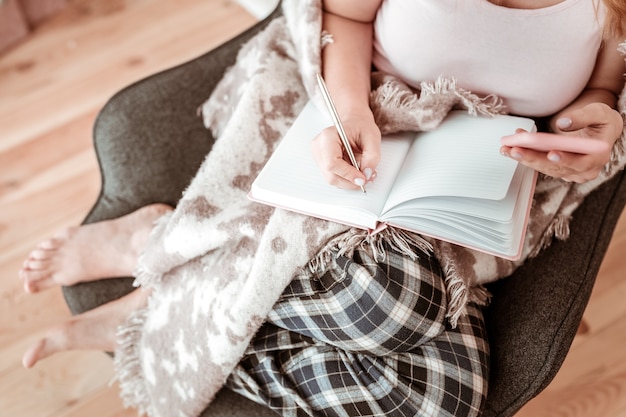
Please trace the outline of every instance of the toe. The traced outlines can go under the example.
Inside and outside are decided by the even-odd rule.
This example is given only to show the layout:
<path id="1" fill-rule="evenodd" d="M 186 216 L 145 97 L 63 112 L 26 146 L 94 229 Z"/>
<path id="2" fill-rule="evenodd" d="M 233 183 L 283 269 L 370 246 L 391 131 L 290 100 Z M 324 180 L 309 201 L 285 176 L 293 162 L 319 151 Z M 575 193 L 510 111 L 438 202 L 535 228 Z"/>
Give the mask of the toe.
<path id="1" fill-rule="evenodd" d="M 57 238 L 53 238 L 51 239 L 45 240 L 41 242 L 37 245 L 37 250 L 44 250 L 42 251 L 54 250 L 60 247 L 62 243 L 63 239 Z"/>
<path id="2" fill-rule="evenodd" d="M 25 368 L 31 368 L 39 361 L 61 351 L 68 350 L 68 326 L 66 322 L 64 324 L 49 330 L 45 337 L 41 339 L 31 346 L 24 354 L 22 358 L 22 363 Z"/>
<path id="3" fill-rule="evenodd" d="M 24 290 L 28 293 L 32 294 L 40 292 L 56 286 L 54 279 L 49 275 L 48 277 L 36 280 L 24 280 Z"/>
<path id="4" fill-rule="evenodd" d="M 29 348 L 24 354 L 22 358 L 22 363 L 25 368 L 32 368 L 36 364 L 38 360 L 42 358 L 40 355 L 44 350 L 46 343 L 46 339 L 41 339 L 34 345 Z"/>
<path id="5" fill-rule="evenodd" d="M 35 293 L 47 288 L 52 287 L 54 284 L 53 276 L 47 271 L 43 270 L 39 270 L 21 269 L 18 274 L 20 279 L 24 282 L 24 290 L 28 293 Z"/>
<path id="6" fill-rule="evenodd" d="M 34 281 L 24 280 L 23 288 L 26 293 L 33 294 L 39 292 L 39 287 L 38 289 L 37 281 Z"/>
<path id="7" fill-rule="evenodd" d="M 38 260 L 49 259 L 52 255 L 51 251 L 49 250 L 39 248 L 34 250 L 29 254 L 28 260 L 29 259 L 33 259 Z"/>
<path id="8" fill-rule="evenodd" d="M 33 271 L 39 271 L 49 269 L 51 265 L 51 263 L 49 259 L 37 259 L 29 258 L 24 265 L 25 269 Z"/>

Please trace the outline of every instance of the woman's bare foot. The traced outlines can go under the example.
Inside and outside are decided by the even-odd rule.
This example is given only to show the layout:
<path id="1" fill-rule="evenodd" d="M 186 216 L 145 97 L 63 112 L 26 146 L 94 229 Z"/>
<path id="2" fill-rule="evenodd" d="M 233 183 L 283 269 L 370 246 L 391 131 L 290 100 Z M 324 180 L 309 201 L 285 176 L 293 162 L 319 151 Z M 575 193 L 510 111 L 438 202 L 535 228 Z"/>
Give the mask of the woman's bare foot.
<path id="1" fill-rule="evenodd" d="M 28 256 L 19 272 L 19 276 L 24 282 L 25 292 L 34 293 L 58 285 L 67 285 L 109 277 L 129 276 L 133 273 L 139 256 L 154 225 L 154 221 L 167 212 L 173 210 L 170 206 L 162 204 L 152 204 L 117 219 L 69 228 L 50 239 L 42 242 Z"/>
<path id="2" fill-rule="evenodd" d="M 72 318 L 66 322 L 48 331 L 46 335 L 27 350 L 23 356 L 22 362 L 24 367 L 31 368 L 39 361 L 61 351 L 88 349 L 100 350 L 112 352 L 115 348 L 116 342 L 116 335 L 118 327 L 123 324 L 133 311 L 137 310 L 145 305 L 149 292 L 142 289 L 136 289 L 125 296 Z"/>

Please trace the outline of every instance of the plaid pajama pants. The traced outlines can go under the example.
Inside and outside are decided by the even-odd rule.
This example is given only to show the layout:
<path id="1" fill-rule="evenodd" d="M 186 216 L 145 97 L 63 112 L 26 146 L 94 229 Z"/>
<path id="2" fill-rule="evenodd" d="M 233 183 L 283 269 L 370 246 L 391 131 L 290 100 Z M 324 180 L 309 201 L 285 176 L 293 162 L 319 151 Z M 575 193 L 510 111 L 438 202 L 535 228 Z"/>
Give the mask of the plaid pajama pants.
<path id="1" fill-rule="evenodd" d="M 456 328 L 451 328 L 445 317 L 447 301 L 441 269 L 435 260 L 425 256 L 412 260 L 389 249 L 384 262 L 376 262 L 365 249 L 359 249 L 352 258 L 337 257 L 327 273 L 317 279 L 295 278 L 274 307 L 266 322 L 253 340 L 244 357 L 229 378 L 227 387 L 285 416 L 475 416 L 481 413 L 486 395 L 489 358 L 488 344 L 481 309 L 469 305 L 469 314 L 460 320 Z"/>

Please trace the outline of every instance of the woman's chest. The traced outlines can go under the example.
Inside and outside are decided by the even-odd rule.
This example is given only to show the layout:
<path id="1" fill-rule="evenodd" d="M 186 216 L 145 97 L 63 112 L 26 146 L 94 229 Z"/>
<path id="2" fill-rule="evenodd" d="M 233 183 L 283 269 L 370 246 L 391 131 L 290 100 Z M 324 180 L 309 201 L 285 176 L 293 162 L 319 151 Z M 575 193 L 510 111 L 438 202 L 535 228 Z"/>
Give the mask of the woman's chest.
<path id="1" fill-rule="evenodd" d="M 498 6 L 486 0 L 385 0 L 375 22 L 375 64 L 382 69 L 395 74 L 414 86 L 423 81 L 431 81 L 440 76 L 455 77 L 459 85 L 478 94 L 496 94 L 505 99 L 512 112 L 521 114 L 544 115 L 558 110 L 578 95 L 585 86 L 593 70 L 595 59 L 601 40 L 601 27 L 595 13 L 592 0 L 564 0 L 546 8 L 536 9 L 512 9 Z"/>

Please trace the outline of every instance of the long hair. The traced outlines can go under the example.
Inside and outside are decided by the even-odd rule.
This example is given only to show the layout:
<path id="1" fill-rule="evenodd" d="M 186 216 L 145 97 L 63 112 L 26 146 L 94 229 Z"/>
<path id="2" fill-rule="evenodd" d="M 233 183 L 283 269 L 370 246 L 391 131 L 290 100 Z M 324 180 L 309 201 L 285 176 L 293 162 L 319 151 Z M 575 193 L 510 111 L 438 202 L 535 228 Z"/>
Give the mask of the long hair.
<path id="1" fill-rule="evenodd" d="M 607 13 L 605 23 L 605 35 L 612 37 L 618 37 L 616 38 L 626 39 L 626 1 L 622 0 L 602 0 L 607 10 Z"/>

